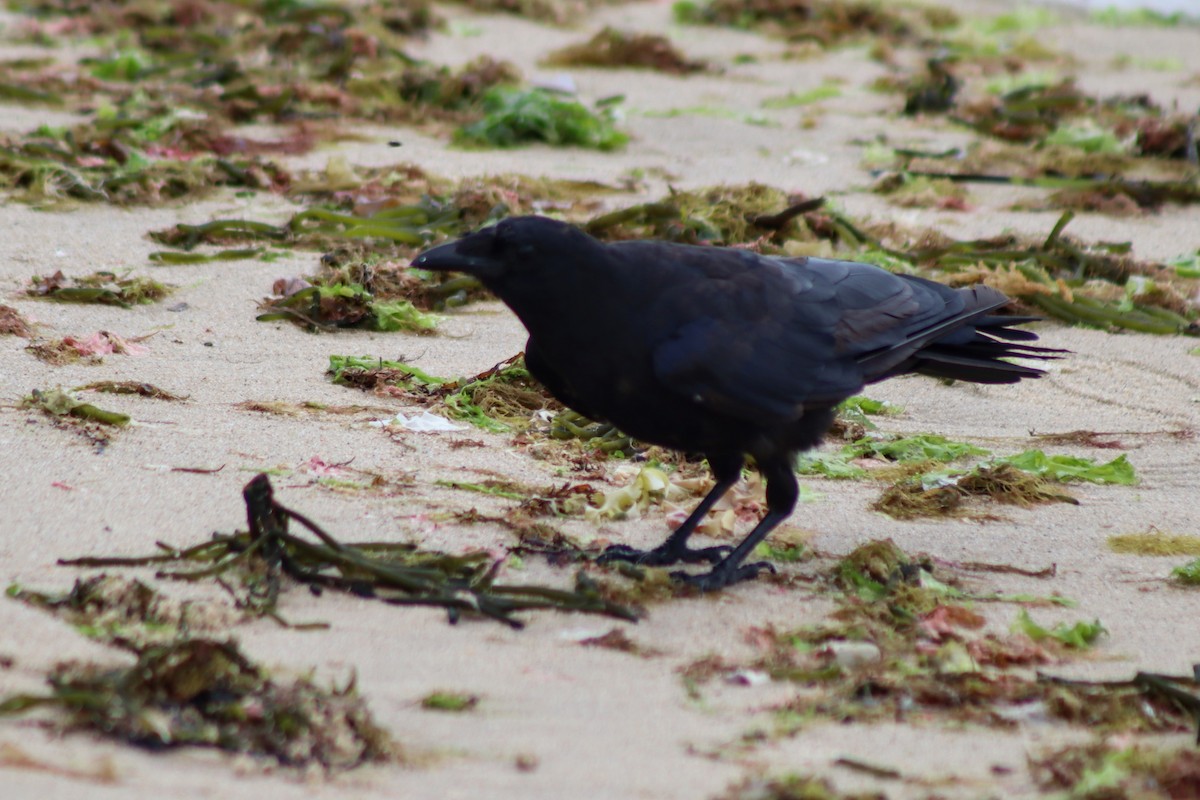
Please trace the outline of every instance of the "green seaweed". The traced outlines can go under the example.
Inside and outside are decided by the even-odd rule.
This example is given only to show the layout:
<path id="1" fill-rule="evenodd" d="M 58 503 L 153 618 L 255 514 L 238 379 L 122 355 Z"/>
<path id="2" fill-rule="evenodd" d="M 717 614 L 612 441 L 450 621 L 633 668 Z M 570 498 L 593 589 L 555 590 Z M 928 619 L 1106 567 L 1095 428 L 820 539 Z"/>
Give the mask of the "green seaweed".
<path id="1" fill-rule="evenodd" d="M 836 98 L 842 95 L 842 89 L 835 84 L 826 84 L 801 92 L 791 92 L 785 96 L 765 99 L 761 104 L 763 108 L 774 109 L 783 109 L 810 105 L 824 100 Z"/>
<path id="2" fill-rule="evenodd" d="M 259 307 L 262 312 L 255 318 L 259 321 L 288 320 L 314 331 L 341 328 L 364 328 L 382 332 L 405 331 L 420 333 L 431 333 L 440 321 L 440 317 L 422 312 L 407 300 L 389 301 L 377 300 L 359 284 L 334 284 L 308 287 L 287 295 L 262 301 Z"/>
<path id="3" fill-rule="evenodd" d="M 490 89 L 482 97 L 484 118 L 457 130 L 454 137 L 455 143 L 466 146 L 508 148 L 531 142 L 540 142 L 555 146 L 578 146 L 604 150 L 618 149 L 628 141 L 628 136 L 615 128 L 611 105 L 605 105 L 594 112 L 580 103 L 543 89 L 521 89 L 500 86 Z"/>
<path id="4" fill-rule="evenodd" d="M 858 395 L 848 398 L 838 405 L 833 433 L 845 439 L 861 439 L 869 432 L 878 428 L 870 418 L 872 416 L 889 415 L 901 413 L 903 409 L 886 401 L 875 400 L 862 395 Z"/>
<path id="5" fill-rule="evenodd" d="M 523 355 L 518 355 L 463 382 L 455 391 L 444 394 L 442 400 L 451 416 L 468 422 L 485 430 L 501 432 L 523 429 L 528 426 L 533 415 L 540 410 L 558 410 L 562 408 L 531 375 L 525 365 Z"/>
<path id="6" fill-rule="evenodd" d="M 1039 788 L 1050 796 L 1082 800 L 1096 798 L 1131 799 L 1147 796 L 1146 787 L 1154 787 L 1152 792 L 1162 797 L 1181 798 L 1193 794 L 1200 783 L 1200 775 L 1195 764 L 1194 749 L 1148 742 L 1122 746 L 1119 742 L 1097 738 L 1089 742 L 1078 743 L 1043 751 L 1029 760 L 1030 772 Z"/>
<path id="7" fill-rule="evenodd" d="M 1159 27 L 1177 27 L 1198 22 L 1196 17 L 1182 12 L 1163 12 L 1148 8 L 1126 8 L 1113 5 L 1095 9 L 1090 12 L 1090 20 L 1100 24 L 1123 29 L 1134 26 Z"/>
<path id="8" fill-rule="evenodd" d="M 1016 620 L 1013 624 L 1013 630 L 1025 634 L 1035 641 L 1054 639 L 1069 649 L 1086 649 L 1094 645 L 1102 635 L 1108 634 L 1098 619 L 1090 623 L 1081 621 L 1071 625 L 1060 623 L 1050 630 L 1036 623 L 1025 609 L 1020 609 Z"/>
<path id="9" fill-rule="evenodd" d="M 427 405 L 437 404 L 452 418 L 467 422 L 481 429 L 497 433 L 527 429 L 534 414 L 542 410 L 561 411 L 562 407 L 532 377 L 525 366 L 522 353 L 471 377 L 452 380 L 429 375 L 411 365 L 367 357 L 331 356 L 329 373 L 335 383 L 373 390 L 388 386 L 389 394 L 398 395 L 397 389 L 409 400 Z"/>
<path id="10" fill-rule="evenodd" d="M 70 416 L 86 422 L 93 422 L 108 426 L 123 427 L 132 419 L 126 414 L 104 410 L 76 398 L 59 388 L 47 390 L 34 390 L 22 400 L 23 407 L 40 409 L 49 416 L 54 417 Z"/>
<path id="11" fill-rule="evenodd" d="M 1093 459 L 1064 455 L 1048 455 L 1040 450 L 1028 450 L 1016 455 L 994 459 L 992 463 L 996 465 L 1009 465 L 1030 473 L 1060 482 L 1081 481 L 1100 484 L 1135 485 L 1138 481 L 1134 468 L 1123 454 L 1108 462 L 1097 464 Z"/>
<path id="12" fill-rule="evenodd" d="M 1171 577 L 1181 584 L 1187 586 L 1200 586 L 1200 558 L 1187 563 L 1171 570 Z"/>
<path id="13" fill-rule="evenodd" d="M 429 694 L 421 699 L 421 708 L 428 710 L 457 713 L 473 710 L 478 704 L 480 699 L 478 695 L 464 693 L 440 691 Z"/>
<path id="14" fill-rule="evenodd" d="M 218 219 L 197 225 L 181 224 L 149 234 L 153 240 L 183 252 L 170 251 L 154 254 L 152 258 L 163 263 L 187 263 L 192 250 L 201 245 L 227 245 L 233 243 L 268 242 L 275 247 L 320 250 L 327 250 L 339 245 L 353 247 L 380 257 L 389 253 L 410 255 L 417 248 L 425 247 L 444 237 L 465 231 L 462 211 L 450 200 L 424 196 L 418 202 L 379 209 L 373 213 L 361 215 L 322 207 L 313 207 L 297 213 L 282 225 L 243 219 Z M 227 250 L 216 253 L 216 258 L 248 257 L 252 251 L 245 249 Z"/>
<path id="15" fill-rule="evenodd" d="M 1043 143 L 1050 146 L 1059 145 L 1075 148 L 1087 153 L 1114 153 L 1119 154 L 1129 152 L 1133 142 L 1119 138 L 1114 131 L 1099 126 L 1095 123 L 1089 120 L 1080 122 L 1061 124 L 1042 139 Z"/>
<path id="16" fill-rule="evenodd" d="M 802 454 L 797 461 L 797 471 L 801 474 L 819 475 L 831 478 L 861 478 L 870 475 L 868 470 L 851 462 L 860 459 L 876 459 L 889 462 L 910 463 L 944 463 L 975 455 L 987 455 L 989 451 L 967 443 L 952 441 L 935 434 L 921 434 L 907 437 L 895 437 L 865 436 L 841 447 L 838 451 L 831 453 L 818 452 Z"/>

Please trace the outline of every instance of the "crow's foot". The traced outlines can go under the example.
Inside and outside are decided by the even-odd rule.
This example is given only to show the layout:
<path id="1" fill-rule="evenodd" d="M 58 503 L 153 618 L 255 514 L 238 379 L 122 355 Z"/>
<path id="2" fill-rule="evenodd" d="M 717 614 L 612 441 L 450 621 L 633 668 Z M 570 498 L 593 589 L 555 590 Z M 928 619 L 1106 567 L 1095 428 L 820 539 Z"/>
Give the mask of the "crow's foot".
<path id="1" fill-rule="evenodd" d="M 739 582 L 753 579 L 758 576 L 761 572 L 770 571 L 773 575 L 776 571 L 774 566 L 767 562 L 756 562 L 729 569 L 717 568 L 707 573 L 694 575 L 679 571 L 670 573 L 672 578 L 688 585 L 693 586 L 704 592 L 716 591 Z"/>
<path id="2" fill-rule="evenodd" d="M 680 563 L 703 563 L 716 564 L 726 557 L 733 548 L 726 545 L 697 549 L 660 547 L 649 551 L 638 550 L 626 545 L 611 545 L 597 559 L 598 563 L 608 563 L 616 561 L 623 561 L 645 566 L 665 566 Z"/>

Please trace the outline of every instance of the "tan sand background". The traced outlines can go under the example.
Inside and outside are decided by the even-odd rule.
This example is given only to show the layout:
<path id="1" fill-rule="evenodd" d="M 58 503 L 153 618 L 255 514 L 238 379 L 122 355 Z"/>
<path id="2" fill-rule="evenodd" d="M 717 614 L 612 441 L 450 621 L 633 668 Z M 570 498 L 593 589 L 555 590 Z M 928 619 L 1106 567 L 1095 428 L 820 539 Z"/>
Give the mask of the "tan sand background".
<path id="1" fill-rule="evenodd" d="M 285 219 L 293 208 L 280 200 L 222 198 L 196 205 L 125 211 L 98 206 L 54 214 L 11 202 L 0 207 L 0 292 L 52 338 L 101 330 L 149 338 L 147 355 L 106 357 L 103 366 L 47 366 L 24 352 L 24 339 L 0 341 L 0 582 L 65 589 L 77 574 L 54 564 L 63 555 L 148 552 L 157 538 L 180 544 L 245 525 L 240 488 L 258 469 L 298 466 L 314 456 L 416 481 L 396 497 L 349 497 L 316 488 L 302 471 L 276 482 L 278 497 L 344 538 L 410 540 L 453 550 L 502 546 L 511 540 L 499 526 L 434 524 L 424 514 L 449 509 L 502 510 L 505 502 L 434 487 L 437 479 L 473 480 L 498 474 L 542 486 L 559 479 L 556 468 L 515 451 L 509 437 L 470 432 L 391 438 L 357 418 L 284 418 L 237 410 L 242 400 L 377 402 L 325 381 L 327 356 L 352 353 L 406 359 L 436 375 L 471 375 L 521 350 L 524 332 L 505 308 L 491 302 L 452 314 L 436 338 L 349 332 L 315 337 L 289 324 L 255 322 L 255 305 L 277 277 L 312 272 L 316 256 L 300 253 L 284 261 L 154 267 L 147 230 L 238 215 Z M 676 669 L 705 654 L 747 655 L 743 634 L 750 625 L 796 626 L 819 619 L 828 604 L 813 594 L 760 583 L 655 607 L 637 626 L 589 616 L 535 614 L 521 633 L 476 620 L 450 627 L 439 610 L 393 608 L 339 596 L 291 592 L 282 609 L 291 620 L 327 620 L 330 630 L 304 634 L 261 621 L 235 629 L 244 649 L 266 665 L 343 681 L 353 672 L 376 714 L 408 752 L 411 764 L 359 770 L 330 779 L 274 771 L 208 751 L 150 754 L 78 734 L 56 739 L 32 721 L 0 721 L 0 743 L 78 770 L 111 769 L 113 784 L 0 766 L 0 795 L 6 798 L 127 797 L 702 798 L 759 769 L 831 775 L 843 790 L 877 785 L 894 797 L 925 797 L 930 789 L 904 782 L 879 782 L 832 766 L 839 756 L 866 758 L 915 778 L 957 783 L 940 790 L 949 797 L 1019 797 L 1031 794 L 1025 754 L 1074 733 L 1033 720 L 1009 732 L 924 725 L 823 726 L 738 751 L 739 736 L 772 723 L 764 708 L 796 691 L 786 686 L 706 686 L 701 701 L 689 700 Z M 1070 675 L 1125 677 L 1138 668 L 1187 673 L 1200 657 L 1200 593 L 1172 589 L 1163 578 L 1178 560 L 1119 556 L 1106 549 L 1107 535 L 1158 529 L 1198 534 L 1196 441 L 1169 435 L 1200 426 L 1200 363 L 1191 340 L 1092 331 L 1040 323 L 1046 343 L 1075 351 L 1042 381 L 1013 387 L 944 386 L 916 377 L 872 387 L 870 396 L 901 404 L 905 413 L 882 421 L 885 431 L 935 432 L 1012 453 L 1030 446 L 1030 432 L 1115 431 L 1143 480 L 1136 488 L 1079 486 L 1080 505 L 1004 511 L 1004 522 L 899 522 L 869 511 L 876 486 L 808 480 L 825 498 L 798 508 L 791 525 L 814 532 L 812 546 L 833 554 L 883 536 L 937 557 L 1059 568 L 1053 581 L 987 574 L 978 585 L 1001 592 L 1061 593 L 1080 602 L 1078 608 L 1038 612 L 1043 622 L 1100 618 L 1111 633 L 1093 660 L 1069 667 Z M 779 60 L 783 45 L 746 33 L 675 26 L 666 1 L 600 10 L 579 30 L 554 29 L 513 18 L 448 12 L 457 22 L 412 54 L 453 65 L 483 52 L 512 60 L 534 78 L 557 73 L 537 66 L 539 57 L 606 24 L 670 34 L 688 54 L 727 64 L 739 52 L 761 57 L 717 75 L 678 78 L 649 73 L 572 70 L 583 98 L 625 93 L 630 147 L 615 155 L 534 147 L 508 152 L 464 152 L 403 128 L 369 131 L 374 140 L 337 148 L 356 164 L 387 164 L 399 158 L 446 177 L 516 173 L 613 181 L 634 167 L 649 171 L 646 199 L 663 194 L 662 169 L 682 188 L 755 180 L 812 195 L 830 193 L 852 213 L 940 227 L 958 237 L 1012 230 L 1045 234 L 1057 214 L 1005 212 L 1017 190 L 974 190 L 978 208 L 970 213 L 896 210 L 869 192 L 858 141 L 885 134 L 892 143 L 938 146 L 967 138 L 896 117 L 898 98 L 865 88 L 883 70 L 856 46 L 805 62 Z M 1156 100 L 1195 109 L 1200 102 L 1200 57 L 1195 29 L 1115 31 L 1068 19 L 1038 36 L 1076 55 L 1083 89 L 1099 93 L 1151 91 Z M 144 381 L 191 397 L 182 405 L 105 395 L 101 405 L 131 414 L 137 423 L 100 452 L 13 405 L 31 389 L 103 379 Z M 14 661 L 0 672 L 0 694 L 38 690 L 46 670 L 62 658 L 120 659 L 37 610 L 0 601 L 0 654 Z M 31 275 L 133 269 L 183 287 L 169 302 L 131 310 L 34 302 L 19 295 Z M 1192 208 L 1169 208 L 1158 214 L 1122 220 L 1082 214 L 1069 230 L 1085 240 L 1132 240 L 1138 256 L 1164 258 L 1200 247 L 1200 215 Z M 652 545 L 667 531 L 661 513 L 597 528 L 579 520 L 563 524 L 572 534 Z M 813 108 L 762 112 L 762 99 L 818 86 L 827 79 L 844 80 L 842 97 L 822 102 L 815 128 L 799 126 Z M 704 116 L 646 117 L 644 110 L 702 105 L 768 115 L 775 128 Z M 479 693 L 479 710 L 458 716 L 421 711 L 419 698 L 438 689 Z M 649 660 L 576 643 L 615 627 L 664 654 Z M 1184 60 L 1184 73 L 1109 68 L 1116 53 Z M 0 106 L 0 128 L 25 131 L 47 115 Z M 570 575 L 530 560 L 517 578 L 568 583 Z M 1014 617 L 1012 606 L 981 609 L 1002 630 Z M 488 448 L 449 449 L 455 437 L 486 440 Z M 173 473 L 169 467 L 220 467 L 216 475 Z M 320 167 L 332 149 L 294 161 Z M 969 3 L 961 9 L 1002 10 L 1008 3 Z M 536 758 L 536 770 L 518 771 L 517 756 Z M 1109 459 L 1112 451 L 1056 450 Z"/>

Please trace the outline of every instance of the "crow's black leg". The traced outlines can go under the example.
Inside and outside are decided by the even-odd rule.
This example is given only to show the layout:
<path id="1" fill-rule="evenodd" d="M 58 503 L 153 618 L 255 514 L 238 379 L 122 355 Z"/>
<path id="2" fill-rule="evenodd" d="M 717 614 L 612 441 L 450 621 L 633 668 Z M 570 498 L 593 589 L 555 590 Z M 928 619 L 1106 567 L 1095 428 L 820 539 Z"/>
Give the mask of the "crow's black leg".
<path id="1" fill-rule="evenodd" d="M 766 495 L 768 512 L 759 523 L 725 559 L 716 564 L 710 572 L 699 575 L 690 575 L 686 573 L 673 573 L 672 577 L 697 587 L 704 591 L 713 591 L 743 580 L 752 579 L 765 569 L 774 572 L 774 567 L 766 562 L 742 563 L 753 550 L 774 528 L 791 514 L 799 497 L 799 487 L 793 468 L 790 453 L 781 457 L 759 460 L 758 467 L 766 482 Z"/>
<path id="2" fill-rule="evenodd" d="M 626 561 L 651 566 L 660 566 L 681 563 L 708 563 L 715 564 L 727 557 L 731 550 L 728 545 L 698 549 L 687 548 L 687 540 L 712 507 L 740 477 L 744 459 L 743 455 L 708 456 L 708 463 L 716 481 L 714 486 L 682 524 L 658 547 L 648 551 L 641 551 L 625 545 L 612 545 L 597 559 L 601 563 L 616 561 Z"/>

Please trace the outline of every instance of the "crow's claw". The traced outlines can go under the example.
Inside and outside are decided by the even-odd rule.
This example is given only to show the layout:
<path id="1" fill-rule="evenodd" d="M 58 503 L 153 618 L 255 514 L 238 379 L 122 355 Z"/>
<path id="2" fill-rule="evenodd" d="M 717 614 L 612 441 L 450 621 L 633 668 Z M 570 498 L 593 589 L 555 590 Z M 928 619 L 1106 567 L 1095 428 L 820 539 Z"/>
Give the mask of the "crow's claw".
<path id="1" fill-rule="evenodd" d="M 658 548 L 646 551 L 636 549 L 626 545 L 611 545 L 598 557 L 597 562 L 602 564 L 617 561 L 624 561 L 644 566 L 665 566 L 680 563 L 703 563 L 716 564 L 725 558 L 732 549 L 727 545 L 698 549 Z"/>
<path id="2" fill-rule="evenodd" d="M 597 557 L 596 561 L 601 564 L 619 561 L 637 562 L 647 551 L 638 550 L 627 545 L 618 544 L 609 546 Z"/>
<path id="3" fill-rule="evenodd" d="M 697 588 L 702 592 L 716 591 L 738 582 L 752 579 L 765 570 L 773 574 L 777 571 L 774 566 L 767 562 L 756 562 L 739 566 L 733 569 L 723 569 L 719 567 L 707 573 L 697 575 L 693 575 L 680 571 L 672 572 L 671 577 L 675 580 Z"/>

